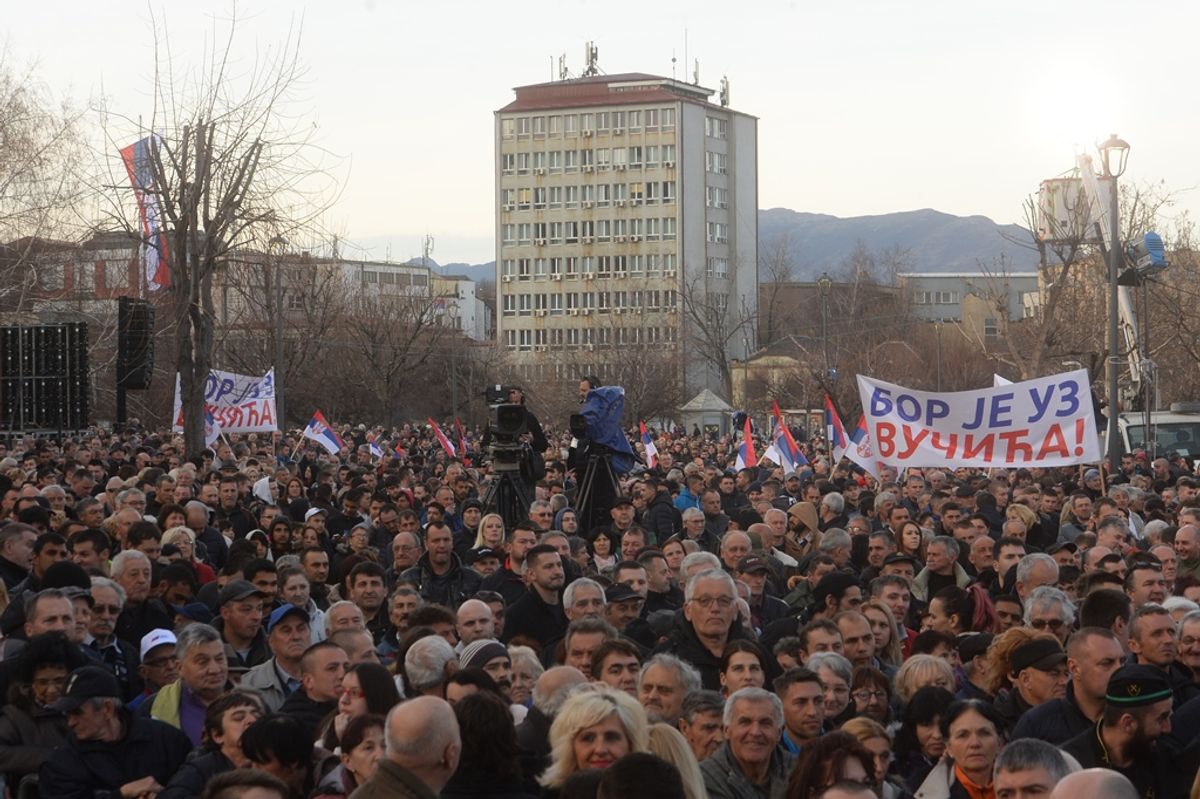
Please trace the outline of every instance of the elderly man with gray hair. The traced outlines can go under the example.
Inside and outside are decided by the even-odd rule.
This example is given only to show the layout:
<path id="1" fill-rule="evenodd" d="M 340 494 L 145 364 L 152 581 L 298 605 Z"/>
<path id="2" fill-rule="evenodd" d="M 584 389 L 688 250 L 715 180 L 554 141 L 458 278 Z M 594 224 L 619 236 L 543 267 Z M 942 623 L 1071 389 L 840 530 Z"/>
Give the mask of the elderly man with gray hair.
<path id="1" fill-rule="evenodd" d="M 788 779 L 796 758 L 778 746 L 783 723 L 783 708 L 780 699 L 774 694 L 760 688 L 747 687 L 738 690 L 727 699 L 723 716 L 723 729 L 725 740 L 713 754 L 701 763 L 700 767 L 710 799 L 740 799 L 744 797 L 763 797 L 767 799 L 782 799 L 786 795 Z"/>
<path id="2" fill-rule="evenodd" d="M 460 731 L 454 712 L 444 700 L 432 697 L 421 697 L 396 705 L 387 716 L 385 732 L 386 754 L 379 762 L 376 773 L 354 792 L 357 799 L 436 799 L 457 769 L 461 751 Z"/>
<path id="3" fill-rule="evenodd" d="M 195 533 L 197 542 L 203 545 L 205 558 L 216 571 L 224 567 L 228 554 L 228 544 L 217 528 L 210 524 L 211 516 L 211 509 L 202 501 L 193 499 L 184 504 L 185 518 L 185 525 Z"/>
<path id="4" fill-rule="evenodd" d="M 404 660 L 404 669 L 407 680 L 407 695 L 420 695 L 443 698 L 446 680 L 458 670 L 458 658 L 450 644 L 439 635 L 429 635 L 416 641 L 409 647 Z"/>
<path id="5" fill-rule="evenodd" d="M 586 683 L 587 679 L 578 669 L 568 666 L 557 666 L 547 670 L 540 675 L 534 685 L 532 696 L 532 706 L 524 719 L 516 727 L 516 731 L 523 775 L 540 775 L 549 766 L 551 749 L 549 738 L 551 726 L 560 708 L 575 687 Z"/>

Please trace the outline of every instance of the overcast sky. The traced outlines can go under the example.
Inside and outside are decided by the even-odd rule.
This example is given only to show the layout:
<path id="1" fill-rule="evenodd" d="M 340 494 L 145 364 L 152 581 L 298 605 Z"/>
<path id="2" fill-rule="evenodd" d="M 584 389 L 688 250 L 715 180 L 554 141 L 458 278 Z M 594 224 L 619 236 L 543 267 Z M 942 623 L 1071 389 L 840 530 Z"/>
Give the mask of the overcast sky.
<path id="1" fill-rule="evenodd" d="M 572 72 L 579 73 L 585 40 L 595 41 L 604 72 L 642 71 L 670 76 L 674 54 L 678 77 L 690 79 L 693 59 L 699 58 L 701 84 L 715 89 L 722 75 L 729 76 L 733 108 L 759 117 L 760 204 L 846 217 L 930 207 L 958 215 L 982 214 L 998 222 L 1022 222 L 1022 201 L 1042 180 L 1071 168 L 1074 154 L 1116 131 L 1132 145 L 1126 180 L 1160 182 L 1182 193 L 1178 211 L 1199 208 L 1200 168 L 1194 37 L 1200 21 L 1200 4 L 1179 0 L 1134 4 L 1101 0 L 1067 0 L 768 2 L 579 2 L 395 2 L 355 0 L 299 2 L 241 2 L 235 52 L 248 65 L 259 49 L 277 44 L 294 21 L 303 23 L 304 99 L 294 110 L 314 119 L 321 145 L 348 158 L 348 179 L 329 223 L 354 242 L 377 245 L 371 255 L 383 258 L 385 237 L 396 260 L 416 255 L 423 233 L 436 236 L 435 260 L 481 262 L 493 259 L 493 112 L 513 99 L 511 87 L 550 79 L 552 58 L 564 52 Z M 148 113 L 154 47 L 149 6 L 140 0 L 11 2 L 4 3 L 9 60 L 38 63 L 37 73 L 53 92 L 81 102 L 104 94 L 110 107 L 133 117 Z M 161 24 L 169 28 L 175 63 L 197 62 L 215 21 L 229 18 L 228 2 L 192 1 L 152 4 Z"/>

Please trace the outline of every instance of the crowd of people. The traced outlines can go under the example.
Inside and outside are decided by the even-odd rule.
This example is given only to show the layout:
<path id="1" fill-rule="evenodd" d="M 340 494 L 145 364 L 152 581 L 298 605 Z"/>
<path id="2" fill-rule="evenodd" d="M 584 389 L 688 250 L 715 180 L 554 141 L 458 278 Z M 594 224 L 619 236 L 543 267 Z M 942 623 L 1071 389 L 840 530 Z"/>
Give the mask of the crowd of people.
<path id="1" fill-rule="evenodd" d="M 655 432 L 655 465 L 625 475 L 602 523 L 585 529 L 576 513 L 577 477 L 567 465 L 570 434 L 549 430 L 531 503 L 521 518 L 507 519 L 484 505 L 494 475 L 481 446 L 451 458 L 428 429 L 411 425 L 385 435 L 362 427 L 344 430 L 345 449 L 332 456 L 298 433 L 229 435 L 194 459 L 171 433 L 101 432 L 64 440 L 23 438 L 0 448 L 0 777 L 15 799 L 341 799 L 503 797 L 710 799 L 1012 799 L 1037 796 L 1175 799 L 1200 796 L 1200 477 L 1184 458 L 1129 453 L 1113 475 L 1094 469 L 883 469 L 877 478 L 828 457 L 819 438 L 802 439 L 809 464 L 790 472 L 767 463 L 737 470 L 735 439 L 680 430 Z"/>

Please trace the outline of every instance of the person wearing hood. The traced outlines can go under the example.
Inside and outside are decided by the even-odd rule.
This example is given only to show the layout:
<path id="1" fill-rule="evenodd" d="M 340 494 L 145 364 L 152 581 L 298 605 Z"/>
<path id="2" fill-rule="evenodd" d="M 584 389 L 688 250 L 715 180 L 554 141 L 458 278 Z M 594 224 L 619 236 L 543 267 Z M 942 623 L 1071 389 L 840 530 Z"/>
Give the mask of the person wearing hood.
<path id="1" fill-rule="evenodd" d="M 423 599 L 427 602 L 438 604 L 454 609 L 477 592 L 481 587 L 482 579 L 477 573 L 464 567 L 460 558 L 453 550 L 453 535 L 449 527 L 443 523 L 432 523 L 426 531 L 426 551 L 415 565 L 401 574 L 400 580 L 415 582 Z"/>
<path id="2" fill-rule="evenodd" d="M 816 553 L 821 540 L 820 524 L 816 506 L 811 502 L 803 501 L 792 504 L 788 509 L 788 529 L 783 541 L 784 552 L 799 561 L 806 556 Z"/>

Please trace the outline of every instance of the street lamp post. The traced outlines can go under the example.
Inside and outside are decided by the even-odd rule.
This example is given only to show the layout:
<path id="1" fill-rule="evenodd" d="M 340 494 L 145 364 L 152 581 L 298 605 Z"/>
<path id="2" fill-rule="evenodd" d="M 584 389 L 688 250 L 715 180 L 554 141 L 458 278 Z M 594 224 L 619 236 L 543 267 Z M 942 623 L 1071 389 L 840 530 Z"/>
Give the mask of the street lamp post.
<path id="1" fill-rule="evenodd" d="M 284 350 L 283 345 L 284 323 L 284 296 L 282 282 L 282 262 L 281 253 L 288 245 L 287 239 L 276 235 L 268 242 L 268 249 L 274 260 L 275 303 L 274 372 L 277 425 L 281 430 L 286 429 L 285 421 L 285 401 L 283 388 L 284 376 Z"/>
<path id="2" fill-rule="evenodd" d="M 825 366 L 825 379 L 831 379 L 832 369 L 828 326 L 829 318 L 829 295 L 833 281 L 827 273 L 823 273 L 817 281 L 820 289 L 821 301 L 822 334 Z"/>
<path id="3" fill-rule="evenodd" d="M 450 345 L 451 365 L 452 411 L 453 416 L 457 421 L 457 400 L 458 396 L 457 381 L 457 363 L 456 358 L 457 342 L 456 337 L 459 308 L 456 302 L 452 302 L 447 305 L 447 315 L 450 321 L 451 337 Z"/>
<path id="4" fill-rule="evenodd" d="M 1125 170 L 1129 147 L 1127 143 L 1113 134 L 1099 146 L 1104 177 L 1109 181 L 1109 229 L 1108 275 L 1109 281 L 1108 352 L 1108 403 L 1107 454 L 1110 475 L 1117 474 L 1120 468 L 1118 379 L 1119 360 L 1118 350 L 1118 279 L 1120 271 L 1121 253 L 1119 218 L 1118 180 Z"/>

